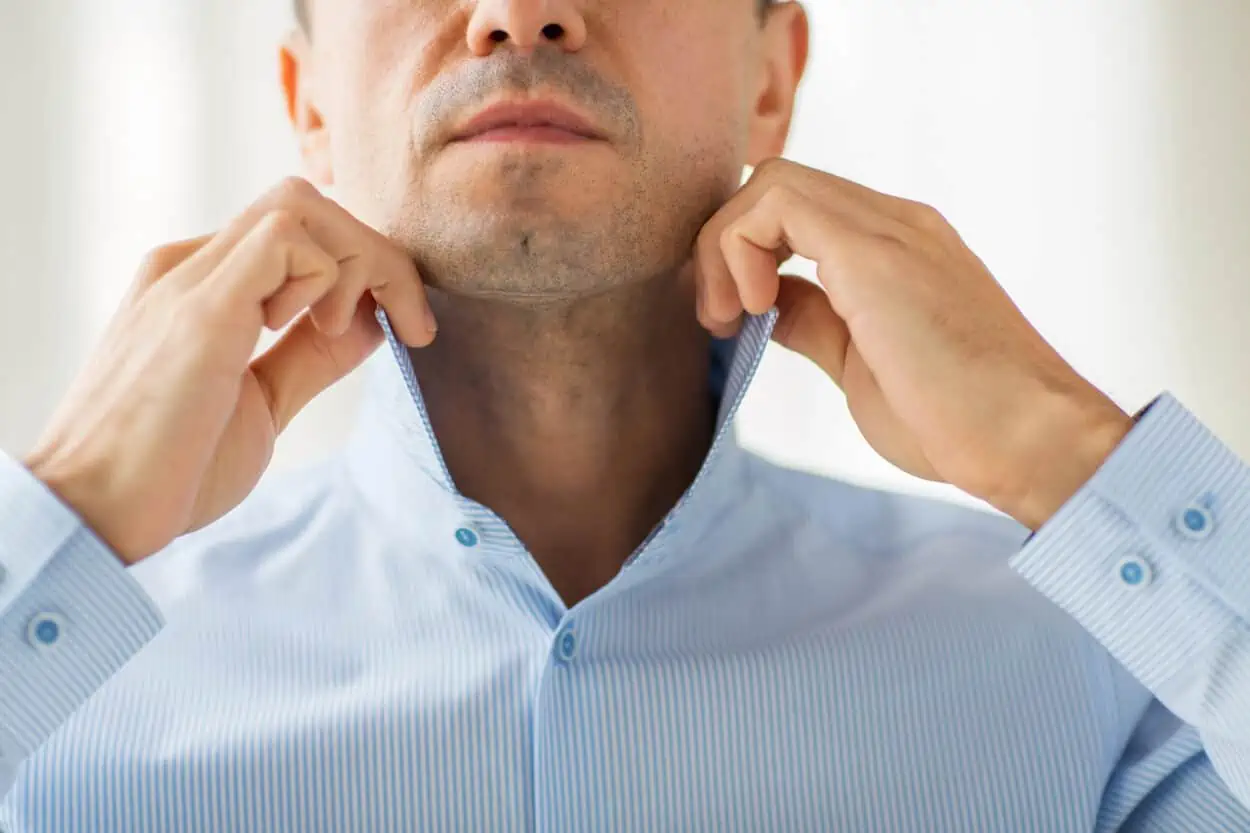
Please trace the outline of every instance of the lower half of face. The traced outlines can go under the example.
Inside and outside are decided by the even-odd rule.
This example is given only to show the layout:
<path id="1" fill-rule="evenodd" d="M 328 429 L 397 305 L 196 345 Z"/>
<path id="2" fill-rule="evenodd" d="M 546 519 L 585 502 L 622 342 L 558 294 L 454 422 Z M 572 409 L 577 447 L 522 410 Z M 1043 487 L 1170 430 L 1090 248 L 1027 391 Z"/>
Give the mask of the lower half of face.
<path id="1" fill-rule="evenodd" d="M 414 151 L 415 142 L 384 139 L 381 131 L 359 137 L 369 146 L 352 149 L 352 158 L 336 161 L 338 191 L 348 204 L 412 254 L 427 282 L 451 293 L 496 297 L 521 303 L 585 297 L 678 271 L 690 261 L 694 241 L 701 227 L 738 186 L 743 168 L 734 135 L 714 135 L 706 139 L 650 140 L 644 136 L 626 146 L 611 141 L 562 137 L 507 136 L 446 144 L 422 153 Z"/>

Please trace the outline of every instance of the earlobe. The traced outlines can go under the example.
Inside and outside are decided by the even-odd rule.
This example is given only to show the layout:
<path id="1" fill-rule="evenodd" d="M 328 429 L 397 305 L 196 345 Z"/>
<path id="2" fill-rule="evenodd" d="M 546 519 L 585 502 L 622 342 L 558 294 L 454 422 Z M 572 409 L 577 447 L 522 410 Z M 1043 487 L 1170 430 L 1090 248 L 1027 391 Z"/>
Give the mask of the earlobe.
<path id="1" fill-rule="evenodd" d="M 322 128 L 301 137 L 300 144 L 300 150 L 306 177 L 311 182 L 322 187 L 328 187 L 334 185 L 333 170 L 331 162 L 330 144 L 328 132 Z"/>
<path id="2" fill-rule="evenodd" d="M 302 31 L 294 31 L 280 49 L 280 78 L 288 119 L 295 132 L 306 178 L 317 185 L 325 187 L 333 185 L 333 171 L 331 160 L 329 134 L 319 111 L 313 102 L 311 78 L 308 68 L 309 45 Z"/>

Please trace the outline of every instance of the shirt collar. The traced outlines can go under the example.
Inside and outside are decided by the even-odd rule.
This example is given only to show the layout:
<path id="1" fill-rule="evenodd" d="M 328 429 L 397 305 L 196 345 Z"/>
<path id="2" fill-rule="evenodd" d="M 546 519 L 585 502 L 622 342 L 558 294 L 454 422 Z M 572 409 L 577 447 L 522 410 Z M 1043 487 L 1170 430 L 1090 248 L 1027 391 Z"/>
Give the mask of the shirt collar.
<path id="1" fill-rule="evenodd" d="M 456 491 L 429 419 L 406 345 L 397 338 L 383 308 L 376 312 L 390 349 L 379 349 L 367 362 L 366 394 L 346 448 L 347 473 L 370 507 L 388 526 L 441 549 L 450 546 L 477 554 L 506 556 L 524 552 L 521 545 L 501 517 Z M 720 393 L 713 443 L 697 476 L 678 502 L 627 563 L 659 560 L 674 552 L 698 549 L 692 546 L 741 490 L 741 467 L 744 454 L 733 433 L 733 421 L 771 337 L 777 314 L 775 310 L 760 316 L 748 316 L 736 338 L 714 342 L 710 383 L 713 394 Z"/>

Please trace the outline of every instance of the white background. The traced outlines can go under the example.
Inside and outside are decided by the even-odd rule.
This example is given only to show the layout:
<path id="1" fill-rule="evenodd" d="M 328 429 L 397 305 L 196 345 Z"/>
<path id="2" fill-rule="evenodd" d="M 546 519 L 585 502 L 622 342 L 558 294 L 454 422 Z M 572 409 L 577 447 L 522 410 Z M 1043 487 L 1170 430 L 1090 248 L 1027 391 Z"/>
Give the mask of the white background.
<path id="1" fill-rule="evenodd" d="M 1250 407 L 1243 330 L 1250 304 L 1250 96 L 1250 2 L 1230 0 L 811 0 L 813 58 L 789 155 L 799 161 L 936 205 L 948 216 L 1044 334 L 1080 369 L 1131 411 L 1170 388 L 1245 456 L 1250 454 Z M 153 245 L 215 228 L 280 176 L 299 170 L 277 91 L 275 44 L 290 20 L 286 0 L 0 0 L 0 449 L 18 455 L 28 447 L 108 318 L 142 253 Z M 948 493 L 907 479 L 876 458 L 859 437 L 836 389 L 802 361 L 774 349 L 745 408 L 740 426 L 744 442 L 778 459 L 876 486 Z M 277 468 L 332 452 L 350 423 L 362 380 L 352 377 L 313 404 L 280 440 Z"/>

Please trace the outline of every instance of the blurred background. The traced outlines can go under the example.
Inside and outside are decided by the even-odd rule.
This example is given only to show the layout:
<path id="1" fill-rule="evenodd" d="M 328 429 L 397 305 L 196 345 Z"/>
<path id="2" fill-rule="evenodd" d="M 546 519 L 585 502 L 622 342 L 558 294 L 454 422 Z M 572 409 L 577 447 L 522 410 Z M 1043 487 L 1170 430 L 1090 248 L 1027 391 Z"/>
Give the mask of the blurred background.
<path id="1" fill-rule="evenodd" d="M 1250 2 L 1233 0 L 809 0 L 815 48 L 788 156 L 889 192 L 929 202 L 944 212 L 1038 327 L 1077 367 L 1131 412 L 1165 388 L 1174 392 L 1243 455 L 1250 458 L 1250 359 L 1243 348 L 1250 301 L 1250 42 Z M 284 174 L 300 172 L 277 88 L 276 43 L 292 22 L 288 0 L 0 0 L 0 449 L 16 456 L 27 450 L 104 326 L 146 249 L 218 227 Z M 947 489 L 910 480 L 877 458 L 859 436 L 835 387 L 803 361 L 774 348 L 741 416 L 742 441 L 774 459 L 867 484 L 961 498 Z M 274 470 L 334 452 L 351 423 L 362 380 L 358 374 L 335 387 L 304 412 L 281 439 Z"/>

